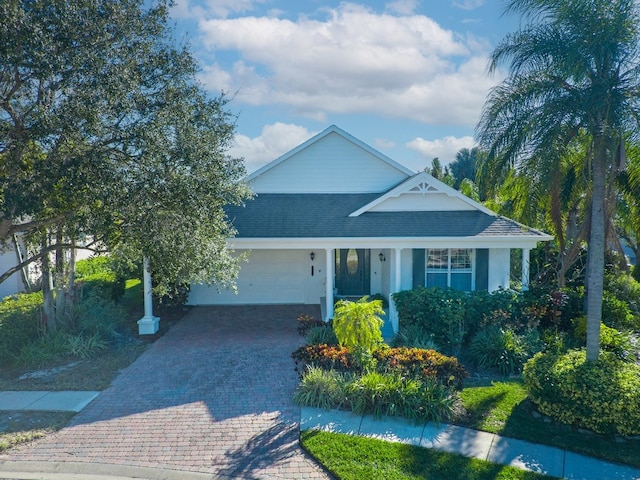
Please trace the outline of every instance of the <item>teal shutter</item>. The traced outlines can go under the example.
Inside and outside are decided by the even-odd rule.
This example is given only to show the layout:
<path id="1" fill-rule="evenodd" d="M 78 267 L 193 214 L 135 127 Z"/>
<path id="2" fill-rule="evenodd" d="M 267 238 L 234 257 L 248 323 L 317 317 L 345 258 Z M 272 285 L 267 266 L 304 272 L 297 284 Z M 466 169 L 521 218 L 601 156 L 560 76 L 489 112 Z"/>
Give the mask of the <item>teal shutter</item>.
<path id="1" fill-rule="evenodd" d="M 488 281 L 489 259 L 489 249 L 476 249 L 476 266 L 475 290 L 488 290 Z"/>
<path id="2" fill-rule="evenodd" d="M 425 287 L 425 249 L 413 249 L 413 287 Z"/>

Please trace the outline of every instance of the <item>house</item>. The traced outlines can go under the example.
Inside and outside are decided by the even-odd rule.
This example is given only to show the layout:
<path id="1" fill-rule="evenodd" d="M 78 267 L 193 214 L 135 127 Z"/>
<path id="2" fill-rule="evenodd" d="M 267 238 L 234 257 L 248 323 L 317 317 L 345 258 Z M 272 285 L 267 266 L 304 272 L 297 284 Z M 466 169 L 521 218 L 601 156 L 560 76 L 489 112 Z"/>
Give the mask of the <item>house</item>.
<path id="1" fill-rule="evenodd" d="M 239 233 L 228 244 L 238 253 L 248 253 L 248 260 L 242 264 L 237 283 L 237 294 L 229 290 L 218 290 L 215 286 L 193 285 L 188 302 L 193 305 L 231 304 L 320 304 L 324 319 L 332 319 L 334 300 L 339 297 L 357 297 L 379 293 L 389 299 L 392 293 L 418 286 L 450 287 L 468 291 L 482 289 L 491 291 L 510 286 L 510 250 L 522 250 L 523 260 L 523 287 L 528 285 L 528 253 L 538 242 L 552 240 L 550 236 L 498 215 L 424 172 L 413 172 L 335 126 L 332 126 L 248 176 L 248 181 L 256 195 L 242 207 L 229 207 L 226 214 Z M 390 317 L 394 331 L 398 328 L 396 311 L 391 300 Z"/>

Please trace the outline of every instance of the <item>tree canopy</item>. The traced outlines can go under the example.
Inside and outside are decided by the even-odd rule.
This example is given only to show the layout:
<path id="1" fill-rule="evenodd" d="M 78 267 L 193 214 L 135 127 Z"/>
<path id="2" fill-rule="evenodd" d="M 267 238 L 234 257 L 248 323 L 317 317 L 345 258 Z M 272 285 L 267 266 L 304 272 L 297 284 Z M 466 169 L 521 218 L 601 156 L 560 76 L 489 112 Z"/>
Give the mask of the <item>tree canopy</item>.
<path id="1" fill-rule="evenodd" d="M 588 174 L 589 221 L 587 285 L 587 356 L 591 361 L 598 357 L 603 284 L 606 219 L 612 215 L 612 189 L 617 175 L 623 167 L 624 155 L 620 154 L 625 136 L 637 138 L 640 107 L 639 21 L 638 8 L 634 0 L 509 0 L 506 12 L 521 14 L 527 22 L 517 32 L 507 35 L 494 51 L 490 61 L 490 71 L 495 71 L 503 64 L 508 65 L 508 76 L 490 93 L 477 128 L 477 134 L 481 147 L 486 149 L 496 171 L 512 166 L 535 165 L 542 172 L 563 152 L 581 138 L 585 138 L 587 143 L 583 163 Z"/>
<path id="2" fill-rule="evenodd" d="M 162 288 L 175 281 L 197 280 L 231 284 L 237 268 L 224 246 L 226 239 L 234 233 L 227 221 L 222 206 L 241 202 L 250 194 L 242 180 L 245 172 L 242 160 L 227 155 L 234 131 L 234 118 L 226 109 L 227 100 L 223 94 L 211 99 L 196 81 L 197 65 L 186 45 L 178 46 L 168 25 L 168 2 L 161 0 L 150 6 L 141 0 L 9 0 L 0 3 L 0 234 L 0 242 L 7 242 L 16 232 L 38 245 L 27 261 L 37 260 L 48 250 L 71 247 L 81 237 L 103 248 L 112 249 L 124 244 L 141 256 L 148 256 Z"/>

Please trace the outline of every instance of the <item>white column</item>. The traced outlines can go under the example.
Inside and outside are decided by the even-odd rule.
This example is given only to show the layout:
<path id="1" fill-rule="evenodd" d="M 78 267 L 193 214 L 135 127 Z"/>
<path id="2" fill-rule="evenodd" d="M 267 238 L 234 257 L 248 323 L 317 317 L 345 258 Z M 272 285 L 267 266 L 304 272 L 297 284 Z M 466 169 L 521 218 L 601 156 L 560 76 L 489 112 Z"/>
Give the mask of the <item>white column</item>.
<path id="1" fill-rule="evenodd" d="M 523 248 L 522 251 L 522 280 L 521 278 L 522 288 L 521 286 L 522 291 L 526 291 L 529 289 L 530 271 L 530 249 Z"/>
<path id="2" fill-rule="evenodd" d="M 395 303 L 391 297 L 391 294 L 399 292 L 401 288 L 401 255 L 402 249 L 396 248 L 394 250 L 394 261 L 393 270 L 390 269 L 390 273 L 393 272 L 393 276 L 390 281 L 391 289 L 389 302 L 390 310 L 389 314 L 394 333 L 397 333 L 399 328 L 399 319 Z"/>
<path id="3" fill-rule="evenodd" d="M 137 322 L 139 327 L 139 335 L 153 334 L 157 333 L 159 328 L 159 317 L 153 316 L 152 293 L 152 282 L 150 268 L 150 261 L 148 257 L 144 257 L 143 282 L 144 306 L 144 316 Z"/>
<path id="4" fill-rule="evenodd" d="M 326 279 L 325 284 L 326 310 L 325 308 L 326 316 L 325 321 L 328 321 L 333 318 L 334 312 L 334 274 L 333 249 L 326 249 L 326 263 L 325 267 Z"/>

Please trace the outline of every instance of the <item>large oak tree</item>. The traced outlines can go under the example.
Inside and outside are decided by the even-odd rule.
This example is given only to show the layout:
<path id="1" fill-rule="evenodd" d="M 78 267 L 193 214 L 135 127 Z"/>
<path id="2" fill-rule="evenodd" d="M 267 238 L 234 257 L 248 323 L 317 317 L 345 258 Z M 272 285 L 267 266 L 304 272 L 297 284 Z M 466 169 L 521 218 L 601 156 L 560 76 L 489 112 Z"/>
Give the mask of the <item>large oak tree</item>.
<path id="1" fill-rule="evenodd" d="M 148 2 L 133 0 L 6 0 L 0 3 L 0 202 L 0 243 L 10 241 L 16 233 L 39 246 L 24 263 L 43 258 L 46 252 L 71 247 L 78 238 L 89 238 L 97 245 L 111 249 L 123 244 L 149 258 L 163 287 L 176 280 L 196 280 L 230 284 L 238 268 L 225 248 L 225 240 L 234 234 L 222 210 L 225 204 L 242 202 L 249 193 L 242 180 L 245 172 L 242 161 L 227 154 L 234 131 L 234 118 L 227 110 L 223 93 L 211 99 L 196 81 L 197 65 L 186 46 L 177 46 L 168 23 L 168 4 L 162 0 L 147 8 Z"/>

